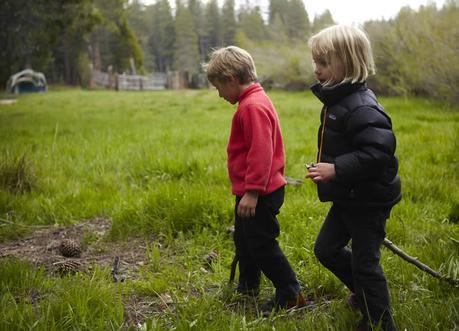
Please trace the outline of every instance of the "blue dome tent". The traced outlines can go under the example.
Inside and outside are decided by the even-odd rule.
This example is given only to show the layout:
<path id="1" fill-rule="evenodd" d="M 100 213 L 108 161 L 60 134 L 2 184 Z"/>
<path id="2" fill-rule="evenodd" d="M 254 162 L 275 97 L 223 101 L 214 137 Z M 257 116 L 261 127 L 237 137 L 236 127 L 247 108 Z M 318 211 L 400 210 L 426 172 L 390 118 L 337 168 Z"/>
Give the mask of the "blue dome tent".
<path id="1" fill-rule="evenodd" d="M 47 91 L 47 83 L 44 74 L 40 72 L 36 72 L 31 69 L 26 69 L 15 74 L 10 77 L 7 83 L 7 92 L 19 94 L 17 93 L 39 92 L 43 92 Z"/>

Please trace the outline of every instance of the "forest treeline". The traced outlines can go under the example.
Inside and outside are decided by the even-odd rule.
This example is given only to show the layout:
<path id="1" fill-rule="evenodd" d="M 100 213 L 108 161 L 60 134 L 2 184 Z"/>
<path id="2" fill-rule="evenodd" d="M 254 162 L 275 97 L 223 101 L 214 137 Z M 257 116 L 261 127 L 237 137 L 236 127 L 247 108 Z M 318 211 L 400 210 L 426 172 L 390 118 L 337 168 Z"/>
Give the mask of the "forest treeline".
<path id="1" fill-rule="evenodd" d="M 139 73 L 174 70 L 182 70 L 197 74 L 213 48 L 233 44 L 246 48 L 253 54 L 260 78 L 265 82 L 281 88 L 304 89 L 313 81 L 311 62 L 307 42 L 311 34 L 335 22 L 329 10 L 310 19 L 302 0 L 270 0 L 268 13 L 262 13 L 259 7 L 246 4 L 237 7 L 234 0 L 224 0 L 220 6 L 217 0 L 177 0 L 173 9 L 168 0 L 159 0 L 148 7 L 139 1 L 117 0 L 2 0 L 0 4 L 0 83 L 3 87 L 10 75 L 26 67 L 44 72 L 50 81 L 83 86 L 88 80 L 90 62 L 96 68 L 105 71 L 109 69 L 119 73 L 135 70 Z M 447 0 L 441 9 L 432 4 L 414 10 L 404 6 L 392 20 L 367 21 L 363 25 L 373 44 L 378 75 L 371 78 L 370 85 L 380 93 L 387 95 L 421 95 L 452 103 L 459 101 L 457 89 L 459 81 L 459 21 L 458 0 Z"/>

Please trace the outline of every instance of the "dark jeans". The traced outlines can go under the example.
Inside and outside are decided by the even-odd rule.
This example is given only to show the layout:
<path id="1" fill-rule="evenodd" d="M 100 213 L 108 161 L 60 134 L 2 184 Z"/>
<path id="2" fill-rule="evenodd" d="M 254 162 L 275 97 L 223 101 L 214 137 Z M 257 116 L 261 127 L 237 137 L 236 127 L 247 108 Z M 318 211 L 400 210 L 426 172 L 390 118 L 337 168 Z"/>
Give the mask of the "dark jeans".
<path id="1" fill-rule="evenodd" d="M 283 187 L 265 196 L 259 196 L 256 208 L 256 214 L 254 217 L 242 219 L 237 214 L 237 207 L 242 197 L 236 197 L 235 216 L 235 227 L 234 240 L 239 261 L 239 281 L 238 290 L 241 292 L 249 292 L 258 293 L 261 272 L 263 272 L 267 278 L 271 280 L 276 289 L 276 300 L 282 305 L 288 300 L 295 299 L 300 291 L 300 287 L 295 274 L 288 261 L 281 249 L 276 239 L 279 235 L 280 229 L 278 221 L 276 217 L 284 200 L 284 189 Z"/>
<path id="2" fill-rule="evenodd" d="M 315 243 L 314 251 L 316 256 L 322 264 L 335 274 L 350 290 L 356 294 L 359 307 L 363 314 L 365 321 L 370 321 L 376 325 L 381 320 L 382 330 L 395 330 L 391 312 L 390 301 L 386 279 L 380 264 L 380 247 L 385 237 L 385 225 L 391 208 L 366 210 L 362 209 L 347 209 L 333 204 L 323 224 Z M 352 238 L 351 248 L 346 246 Z"/>

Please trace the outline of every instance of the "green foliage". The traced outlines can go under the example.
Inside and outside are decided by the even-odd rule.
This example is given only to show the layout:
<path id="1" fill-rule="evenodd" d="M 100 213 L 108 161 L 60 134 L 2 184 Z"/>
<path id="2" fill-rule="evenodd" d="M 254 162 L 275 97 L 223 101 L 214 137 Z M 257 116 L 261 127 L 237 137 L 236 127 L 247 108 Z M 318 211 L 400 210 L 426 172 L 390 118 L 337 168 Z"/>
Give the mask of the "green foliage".
<path id="1" fill-rule="evenodd" d="M 29 66 L 33 68 L 43 70 L 49 66 L 53 60 L 51 47 L 48 45 L 53 44 L 56 32 L 52 22 L 52 14 L 49 13 L 46 5 L 46 1 L 35 1 L 31 3 L 25 0 L 6 0 L 0 2 L 0 45 L 0 56 L 2 59 L 0 66 L 0 86 L 4 86 L 11 75 Z"/>
<path id="2" fill-rule="evenodd" d="M 276 42 L 269 41 L 259 42 L 252 41 L 243 34 L 238 34 L 236 39 L 241 46 L 246 49 L 252 54 L 257 70 L 258 75 L 262 82 L 265 81 L 271 82 L 273 86 L 290 90 L 305 90 L 314 81 L 311 63 L 312 63 L 310 52 L 306 44 L 299 44 L 287 39 Z M 276 66 L 271 65 L 275 62 Z"/>
<path id="3" fill-rule="evenodd" d="M 7 0 L 0 3 L 0 38 L 2 62 L 0 66 L 0 84 L 4 85 L 9 76 L 26 67 L 31 67 L 36 70 L 45 72 L 50 80 L 58 81 L 62 79 L 69 84 L 78 84 L 81 80 L 78 63 L 80 54 L 86 51 L 85 38 L 100 18 L 91 0 L 79 0 L 70 2 L 38 0 L 31 3 L 27 1 L 13 1 Z"/>
<path id="4" fill-rule="evenodd" d="M 220 11 L 217 0 L 210 0 L 207 4 L 205 10 L 205 35 L 207 39 L 208 47 L 210 49 L 220 46 L 221 42 L 221 26 Z"/>
<path id="5" fill-rule="evenodd" d="M 263 19 L 261 15 L 259 7 L 253 8 L 248 8 L 239 14 L 239 22 L 241 31 L 251 40 L 260 41 L 266 39 L 266 30 Z"/>
<path id="6" fill-rule="evenodd" d="M 345 302 L 348 292 L 338 280 L 315 259 L 312 246 L 330 205 L 318 202 L 315 185 L 308 181 L 298 187 L 287 186 L 285 202 L 279 217 L 282 230 L 279 240 L 306 293 L 315 298 L 317 305 L 313 308 L 292 314 L 282 312 L 265 319 L 257 314 L 257 305 L 272 295 L 272 285 L 263 277 L 260 299 L 245 299 L 233 294 L 233 288 L 227 284 L 234 245 L 226 229 L 232 222 L 234 199 L 230 192 L 226 169 L 226 147 L 233 108 L 219 99 L 214 90 L 141 92 L 85 91 L 67 89 L 36 95 L 20 96 L 16 105 L 0 106 L 0 154 L 4 160 L 8 151 L 16 151 L 9 160 L 16 160 L 27 150 L 26 159 L 37 171 L 32 190 L 26 194 L 17 194 L 0 186 L 0 239 L 3 243 L 22 235 L 26 225 L 66 224 L 102 214 L 114 220 L 110 238 L 115 243 L 137 236 L 145 239 L 146 263 L 128 275 L 125 283 L 113 284 L 108 270 L 96 270 L 87 274 L 55 278 L 20 261 L 0 259 L 0 330 L 99 330 L 136 328 L 137 320 L 128 316 L 139 309 L 140 323 L 156 330 L 239 330 L 243 329 L 262 330 L 348 330 L 354 328 L 360 316 L 347 308 Z M 404 250 L 443 274 L 458 277 L 457 240 L 459 236 L 457 174 L 458 110 L 435 102 L 419 98 L 381 98 L 381 102 L 394 121 L 404 200 L 393 209 L 387 227 L 387 237 Z M 399 329 L 418 330 L 451 330 L 457 323 L 459 297 L 456 288 L 431 277 L 382 248 L 382 265 L 388 278 L 396 323 Z M 272 89 L 269 94 L 279 112 L 287 155 L 286 176 L 304 178 L 304 163 L 313 161 L 316 155 L 320 105 L 310 92 L 287 92 Z M 211 269 L 204 268 L 203 257 L 212 250 L 219 253 Z M 87 234 L 82 242 L 89 244 L 95 239 Z"/>
<path id="7" fill-rule="evenodd" d="M 457 27 L 457 23 L 459 16 L 459 9 L 456 2 L 452 1 L 446 3 L 443 8 L 437 9 L 435 5 L 421 6 L 418 12 L 407 7 L 403 8 L 393 21 L 381 21 L 367 22 L 364 27 L 368 32 L 374 48 L 376 66 L 378 71 L 376 76 L 370 81 L 373 87 L 379 92 L 386 94 L 419 95 L 432 97 L 438 100 L 455 104 L 459 101 L 457 90 L 450 87 L 457 85 L 459 81 L 459 60 L 456 54 L 459 41 L 459 35 Z"/>
<path id="8" fill-rule="evenodd" d="M 149 22 L 150 26 L 148 38 L 148 47 L 146 52 L 154 55 L 154 71 L 164 71 L 169 70 L 172 66 L 174 50 L 175 34 L 175 26 L 168 0 L 161 0 L 150 7 L 147 11 L 149 18 Z"/>
<path id="9" fill-rule="evenodd" d="M 331 12 L 327 9 L 321 14 L 315 16 L 312 25 L 312 33 L 316 33 L 325 28 L 332 25 L 336 24 L 333 19 Z"/>
<path id="10" fill-rule="evenodd" d="M 175 69 L 183 71 L 188 71 L 190 74 L 197 73 L 199 69 L 199 63 L 200 59 L 198 47 L 198 37 L 196 33 L 192 16 L 188 8 L 182 6 L 177 9 L 176 19 L 174 53 L 174 65 Z"/>
<path id="11" fill-rule="evenodd" d="M 222 45 L 233 45 L 237 27 L 237 24 L 234 10 L 235 2 L 234 0 L 225 0 L 222 9 L 222 13 L 221 17 L 222 23 Z"/>
<path id="12" fill-rule="evenodd" d="M 288 36 L 293 39 L 297 39 L 305 41 L 309 38 L 310 34 L 310 21 L 302 0 L 289 0 L 288 3 L 284 24 L 287 30 Z"/>

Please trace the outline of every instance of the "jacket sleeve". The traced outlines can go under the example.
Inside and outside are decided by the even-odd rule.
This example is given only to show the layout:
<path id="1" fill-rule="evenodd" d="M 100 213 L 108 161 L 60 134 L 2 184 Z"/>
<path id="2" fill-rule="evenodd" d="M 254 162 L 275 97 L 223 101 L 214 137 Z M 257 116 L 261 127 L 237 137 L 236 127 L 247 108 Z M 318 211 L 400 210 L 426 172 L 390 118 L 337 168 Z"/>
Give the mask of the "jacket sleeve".
<path id="1" fill-rule="evenodd" d="M 367 106 L 358 108 L 349 114 L 345 127 L 346 133 L 351 138 L 353 151 L 336 157 L 335 161 L 336 181 L 348 184 L 365 180 L 369 178 L 374 178 L 381 174 L 388 164 L 395 152 L 396 144 L 396 140 L 392 130 L 390 119 L 377 110 L 370 107 Z"/>
<path id="2" fill-rule="evenodd" d="M 265 190 L 269 180 L 273 157 L 273 145 L 272 138 L 273 125 L 270 118 L 262 105 L 251 105 L 246 109 L 242 115 L 245 141 L 248 149 L 246 164 L 245 189 L 261 191 Z"/>

